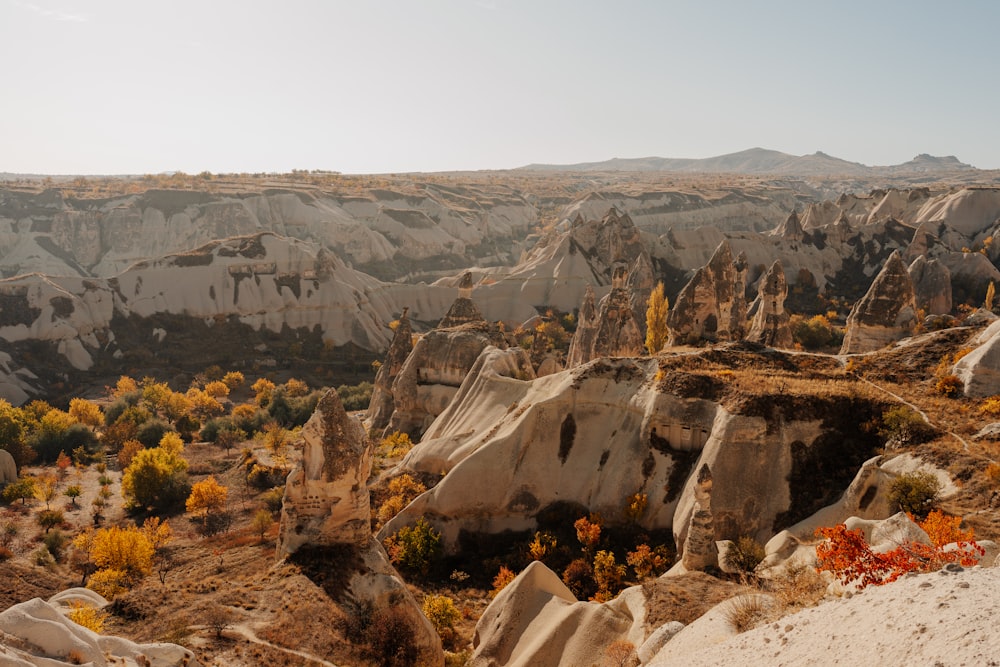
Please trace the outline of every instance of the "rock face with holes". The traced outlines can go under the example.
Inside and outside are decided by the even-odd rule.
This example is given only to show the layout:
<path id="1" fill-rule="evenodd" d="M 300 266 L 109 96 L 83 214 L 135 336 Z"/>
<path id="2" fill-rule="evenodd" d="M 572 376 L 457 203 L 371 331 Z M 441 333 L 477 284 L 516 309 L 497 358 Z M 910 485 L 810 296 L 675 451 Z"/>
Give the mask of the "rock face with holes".
<path id="1" fill-rule="evenodd" d="M 709 262 L 698 270 L 681 291 L 668 319 L 670 330 L 669 346 L 702 340 L 719 341 L 731 341 L 743 339 L 745 332 L 747 306 L 745 297 L 747 264 L 746 256 L 742 254 L 734 258 L 729 242 L 724 240 L 717 248 Z"/>
<path id="2" fill-rule="evenodd" d="M 416 441 L 432 422 L 447 406 L 462 384 L 480 353 L 488 346 L 506 347 L 505 340 L 497 325 L 485 321 L 471 298 L 472 285 L 470 277 L 467 273 L 459 287 L 459 295 L 440 326 L 421 337 L 416 343 L 393 381 L 391 390 L 394 409 L 388 421 L 388 430 L 406 432 Z"/>
<path id="3" fill-rule="evenodd" d="M 880 349 L 911 334 L 916 324 L 916 298 L 911 278 L 899 252 L 894 251 L 863 298 L 856 303 L 848 317 L 841 354 L 852 354 L 868 352 Z"/>
<path id="4" fill-rule="evenodd" d="M 367 419 L 371 427 L 376 430 L 382 430 L 388 425 L 395 407 L 392 391 L 393 384 L 413 348 L 413 332 L 408 316 L 408 308 L 404 308 L 400 317 L 386 356 L 376 375 L 372 395 L 367 414 Z"/>
<path id="5" fill-rule="evenodd" d="M 347 415 L 335 390 L 329 390 L 320 400 L 314 413 L 302 430 L 303 448 L 302 460 L 288 476 L 282 510 L 277 552 L 279 558 L 292 554 L 305 544 L 325 546 L 337 544 L 366 545 L 371 538 L 369 493 L 366 484 L 372 466 L 373 446 L 359 420 Z"/>
<path id="6" fill-rule="evenodd" d="M 360 422 L 346 413 L 335 390 L 331 389 L 321 398 L 313 415 L 302 429 L 303 456 L 287 478 L 283 502 L 276 555 L 277 559 L 322 558 L 325 553 L 336 552 L 347 571 L 339 573 L 347 582 L 347 598 L 362 606 L 369 606 L 373 614 L 393 611 L 401 615 L 414 634 L 414 642 L 426 664 L 441 665 L 443 661 L 440 639 L 391 565 L 380 543 L 373 539 L 370 527 L 370 500 L 367 482 L 372 466 L 373 447 Z"/>
<path id="7" fill-rule="evenodd" d="M 383 527 L 382 538 L 424 516 L 441 532 L 448 551 L 458 551 L 460 533 L 545 529 L 551 513 L 566 506 L 620 518 L 624 499 L 635 493 L 647 493 L 649 506 L 639 522 L 647 530 L 670 528 L 682 549 L 687 542 L 693 515 L 699 512 L 697 471 L 706 465 L 711 472 L 712 541 L 748 535 L 762 541 L 836 500 L 878 443 L 877 436 L 863 432 L 860 425 L 885 410 L 866 398 L 788 397 L 782 387 L 731 407 L 723 399 L 728 380 L 709 374 L 660 369 L 657 358 L 602 359 L 526 382 L 516 369 L 530 364 L 523 350 L 486 349 L 456 395 L 394 472 L 444 477 Z M 792 361 L 773 349 L 774 369 Z"/>
<path id="8" fill-rule="evenodd" d="M 784 303 L 788 293 L 788 287 L 780 261 L 775 261 L 760 281 L 758 289 L 757 308 L 747 338 L 752 341 L 773 347 L 790 348 L 793 344 L 791 328 L 789 324 L 790 316 L 784 308 Z"/>

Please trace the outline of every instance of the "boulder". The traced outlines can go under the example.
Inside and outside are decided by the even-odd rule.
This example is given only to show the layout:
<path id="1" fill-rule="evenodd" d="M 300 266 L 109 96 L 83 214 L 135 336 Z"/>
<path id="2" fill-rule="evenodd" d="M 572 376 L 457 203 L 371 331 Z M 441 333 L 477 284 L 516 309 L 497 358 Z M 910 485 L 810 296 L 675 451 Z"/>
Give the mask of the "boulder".
<path id="1" fill-rule="evenodd" d="M 856 354 L 877 350 L 912 334 L 916 321 L 916 300 L 912 280 L 898 251 L 894 251 L 864 296 L 854 306 L 848 318 L 840 354 Z"/>
<path id="2" fill-rule="evenodd" d="M 926 316 L 937 315 L 949 315 L 952 309 L 952 297 L 951 274 L 946 265 L 937 259 L 928 260 L 924 255 L 920 255 L 908 266 L 908 272 L 913 284 L 917 307 L 923 310 Z"/>
<path id="3" fill-rule="evenodd" d="M 676 345 L 699 340 L 720 341 L 740 340 L 745 336 L 747 306 L 745 297 L 747 264 L 745 255 L 733 256 L 729 242 L 724 240 L 718 247 L 708 263 L 696 271 L 693 277 L 682 289 L 668 318 L 670 333 L 669 345 Z"/>
<path id="4" fill-rule="evenodd" d="M 6 450 L 0 448 L 0 487 L 13 482 L 17 481 L 17 468 L 12 455 Z"/>
<path id="5" fill-rule="evenodd" d="M 775 261 L 761 279 L 758 288 L 757 308 L 747 338 L 752 341 L 772 347 L 790 348 L 793 344 L 789 313 L 784 309 L 784 302 L 788 292 L 788 287 L 780 261 Z"/>
<path id="6" fill-rule="evenodd" d="M 450 328 L 472 323 L 484 323 L 485 320 L 481 312 L 471 298 L 471 294 L 474 286 L 472 279 L 471 272 L 465 272 L 459 282 L 459 296 L 452 304 L 445 316 L 438 324 L 438 328 Z"/>
<path id="7" fill-rule="evenodd" d="M 388 425 L 395 407 L 392 391 L 392 386 L 402 367 L 413 348 L 413 331 L 407 314 L 409 308 L 404 308 L 400 317 L 386 356 L 376 375 L 372 395 L 367 414 L 367 420 L 371 428 L 378 430 L 382 430 Z"/>

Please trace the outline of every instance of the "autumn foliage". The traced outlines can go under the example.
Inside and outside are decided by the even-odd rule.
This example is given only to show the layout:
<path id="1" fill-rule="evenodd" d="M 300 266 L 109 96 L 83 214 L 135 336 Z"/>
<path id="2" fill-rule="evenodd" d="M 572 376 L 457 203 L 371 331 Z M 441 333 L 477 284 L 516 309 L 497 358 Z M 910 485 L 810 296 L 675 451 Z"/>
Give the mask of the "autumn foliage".
<path id="1" fill-rule="evenodd" d="M 938 569 L 949 563 L 958 563 L 964 566 L 973 566 L 985 554 L 985 550 L 973 540 L 973 530 L 962 531 L 957 527 L 961 520 L 957 517 L 948 517 L 937 511 L 930 513 L 927 519 L 918 524 L 931 538 L 931 545 L 910 541 L 884 553 L 876 553 L 867 543 L 861 530 L 848 530 L 844 524 L 817 529 L 817 535 L 827 539 L 817 546 L 817 571 L 831 571 L 843 585 L 854 582 L 861 587 L 889 583 L 909 572 L 926 572 Z M 956 543 L 956 549 L 945 551 L 944 545 Z"/>

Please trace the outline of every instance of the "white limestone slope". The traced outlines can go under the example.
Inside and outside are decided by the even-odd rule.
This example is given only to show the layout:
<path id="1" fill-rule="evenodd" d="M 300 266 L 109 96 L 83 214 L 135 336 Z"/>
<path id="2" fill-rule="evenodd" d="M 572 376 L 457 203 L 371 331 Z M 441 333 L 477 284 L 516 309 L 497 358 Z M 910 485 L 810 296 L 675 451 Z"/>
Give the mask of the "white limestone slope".
<path id="1" fill-rule="evenodd" d="M 725 620 L 725 609 L 731 602 L 723 603 L 675 635 L 647 665 L 651 667 L 742 665 L 773 667 L 784 665 L 995 665 L 1000 651 L 1000 635 L 996 632 L 995 619 L 1000 610 L 1000 568 L 975 568 L 971 569 L 951 568 L 928 574 L 907 576 L 891 584 L 866 588 L 862 594 L 835 599 L 738 635 Z"/>

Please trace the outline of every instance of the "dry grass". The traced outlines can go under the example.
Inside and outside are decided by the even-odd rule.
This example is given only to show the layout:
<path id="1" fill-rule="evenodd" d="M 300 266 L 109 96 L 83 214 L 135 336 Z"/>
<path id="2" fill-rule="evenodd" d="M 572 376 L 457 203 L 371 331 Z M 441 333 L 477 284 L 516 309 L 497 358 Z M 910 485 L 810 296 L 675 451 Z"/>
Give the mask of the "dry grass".
<path id="1" fill-rule="evenodd" d="M 769 621 L 775 617 L 775 607 L 766 596 L 754 593 L 747 593 L 732 598 L 728 604 L 724 612 L 727 622 L 739 633 L 752 629 Z"/>

